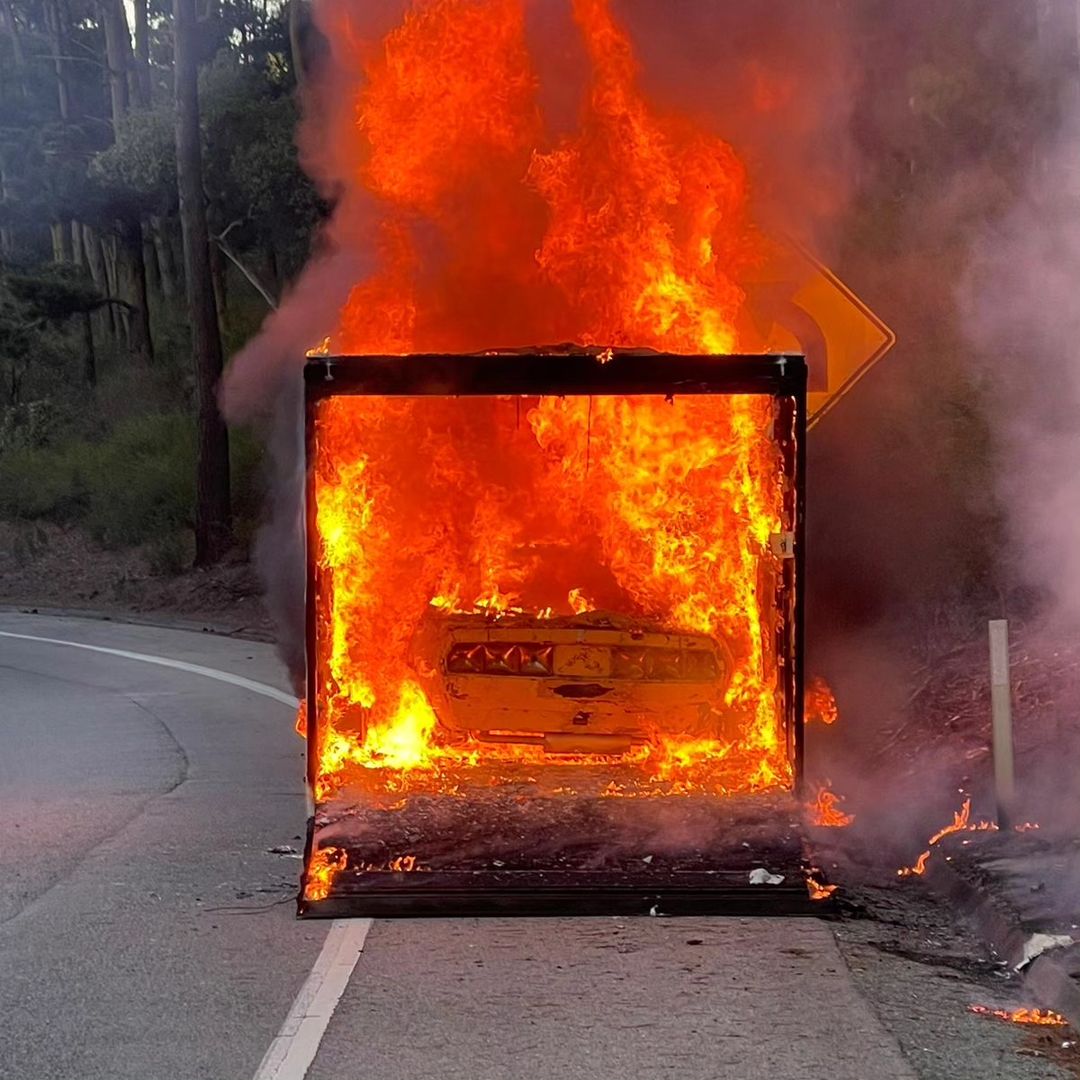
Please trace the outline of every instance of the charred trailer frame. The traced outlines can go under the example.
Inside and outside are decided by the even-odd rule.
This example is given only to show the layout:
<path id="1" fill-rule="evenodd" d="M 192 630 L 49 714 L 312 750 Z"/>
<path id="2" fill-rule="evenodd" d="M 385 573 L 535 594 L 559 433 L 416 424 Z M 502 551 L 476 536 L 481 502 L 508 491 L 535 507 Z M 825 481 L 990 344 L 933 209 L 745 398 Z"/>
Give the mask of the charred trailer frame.
<path id="1" fill-rule="evenodd" d="M 785 478 L 784 513 L 791 527 L 776 598 L 780 614 L 776 645 L 789 759 L 792 763 L 795 796 L 802 794 L 804 741 L 804 607 L 807 398 L 807 366 L 802 355 L 682 355 L 630 350 L 574 349 L 568 351 L 498 352 L 465 355 L 325 356 L 310 358 L 304 367 L 306 475 L 307 782 L 314 802 L 319 763 L 317 506 L 311 478 L 317 451 L 316 416 L 320 401 L 339 396 L 443 398 L 646 396 L 765 395 L 778 402 L 772 438 L 781 455 Z M 623 880 L 516 884 L 510 875 L 493 874 L 481 881 L 431 880 L 442 875 L 386 873 L 387 881 L 371 892 L 344 881 L 318 899 L 304 898 L 316 837 L 316 805 L 308 823 L 298 914 L 304 917 L 373 916 L 377 917 L 604 914 L 821 914 L 823 905 L 810 903 L 801 876 L 778 888 L 747 887 L 745 875 L 717 877 L 712 884 L 678 879 L 631 882 Z"/>

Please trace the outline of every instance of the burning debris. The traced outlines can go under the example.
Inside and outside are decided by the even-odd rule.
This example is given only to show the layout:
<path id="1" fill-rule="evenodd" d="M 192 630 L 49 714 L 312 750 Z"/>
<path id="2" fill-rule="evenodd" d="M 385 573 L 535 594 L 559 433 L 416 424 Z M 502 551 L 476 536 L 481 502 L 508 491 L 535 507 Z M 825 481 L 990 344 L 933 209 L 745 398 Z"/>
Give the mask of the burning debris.
<path id="1" fill-rule="evenodd" d="M 305 901 L 314 902 L 325 899 L 329 895 L 334 878 L 346 868 L 348 861 L 346 852 L 336 847 L 328 846 L 319 848 L 313 851 L 305 872 L 304 897 Z"/>
<path id="2" fill-rule="evenodd" d="M 854 822 L 856 816 L 845 812 L 839 808 L 839 803 L 843 801 L 842 797 L 829 790 L 826 785 L 819 789 L 814 803 L 808 807 L 810 823 L 817 827 L 838 828 L 847 827 Z"/>
<path id="3" fill-rule="evenodd" d="M 930 838 L 927 849 L 921 854 L 912 866 L 902 868 L 897 871 L 898 876 L 905 877 L 924 874 L 931 854 L 931 849 L 947 836 L 962 831 L 992 831 L 998 828 L 996 824 L 988 821 L 970 822 L 971 800 L 969 796 L 964 801 L 959 811 L 955 812 L 953 822 L 943 827 Z"/>
<path id="4" fill-rule="evenodd" d="M 806 876 L 806 882 L 809 895 L 811 900 L 816 901 L 822 901 L 830 899 L 838 888 L 838 884 L 821 882 L 814 872 L 809 872 Z"/>
<path id="5" fill-rule="evenodd" d="M 1069 1026 L 1066 1018 L 1053 1011 L 1027 1007 L 1010 1010 L 989 1007 L 976 1004 L 968 1005 L 968 1010 L 973 1013 L 1013 1023 L 1025 1025 L 1058 1026 Z"/>

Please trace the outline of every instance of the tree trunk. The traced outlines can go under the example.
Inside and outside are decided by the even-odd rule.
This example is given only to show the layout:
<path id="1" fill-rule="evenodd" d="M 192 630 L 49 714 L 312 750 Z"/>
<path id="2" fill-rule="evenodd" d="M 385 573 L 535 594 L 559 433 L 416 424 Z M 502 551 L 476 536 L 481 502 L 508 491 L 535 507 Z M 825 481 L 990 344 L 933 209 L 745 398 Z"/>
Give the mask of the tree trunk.
<path id="1" fill-rule="evenodd" d="M 141 231 L 144 263 L 146 270 L 147 288 L 152 292 L 161 295 L 161 289 L 160 268 L 158 264 L 157 255 L 151 228 L 148 220 L 144 220 L 141 224 Z"/>
<path id="2" fill-rule="evenodd" d="M 134 29 L 135 39 L 134 62 L 134 86 L 136 103 L 142 108 L 150 108 L 152 97 L 150 62 L 148 13 L 148 0 L 134 0 Z"/>
<path id="3" fill-rule="evenodd" d="M 92 280 L 100 293 L 104 296 L 108 295 L 108 289 L 105 272 L 104 263 L 98 238 L 91 226 L 85 224 L 81 225 L 82 238 L 82 248 L 84 253 L 86 264 Z"/>
<path id="4" fill-rule="evenodd" d="M 160 217 L 155 215 L 150 218 L 149 224 L 155 250 L 161 295 L 167 300 L 172 300 L 177 292 L 177 276 L 173 250 L 168 233 L 167 223 Z"/>
<path id="5" fill-rule="evenodd" d="M 117 238 L 112 235 L 101 237 L 101 245 L 105 269 L 106 289 L 106 296 L 118 298 L 122 296 L 118 263 L 119 259 Z M 127 308 L 108 305 L 113 313 L 113 322 L 117 335 L 122 335 L 129 350 L 131 345 L 131 330 L 129 313 Z"/>
<path id="6" fill-rule="evenodd" d="M 0 10 L 3 14 L 6 27 L 12 43 L 12 53 L 14 65 L 16 69 L 16 91 L 18 97 L 25 97 L 25 55 L 23 50 L 22 43 L 11 0 L 0 0 Z"/>
<path id="7" fill-rule="evenodd" d="M 129 347 L 133 357 L 139 362 L 147 363 L 153 360 L 153 345 L 149 318 L 146 267 L 144 257 L 142 232 L 138 218 L 118 222 L 122 254 L 121 265 L 121 297 L 131 306 L 128 313 L 129 337 Z"/>
<path id="8" fill-rule="evenodd" d="M 229 323 L 228 318 L 228 293 L 224 259 L 218 244 L 211 239 L 209 243 L 209 259 L 215 304 L 219 326 L 222 333 L 227 335 Z"/>
<path id="9" fill-rule="evenodd" d="M 92 387 L 96 385 L 97 379 L 96 357 L 91 312 L 85 311 L 82 315 L 84 342 L 84 377 L 87 384 Z"/>
<path id="10" fill-rule="evenodd" d="M 165 229 L 165 234 L 172 256 L 172 263 L 174 267 L 178 295 L 186 293 L 186 287 L 182 231 L 178 216 L 175 228 L 169 218 L 164 219 Z"/>
<path id="11" fill-rule="evenodd" d="M 308 13 L 302 0 L 289 0 L 288 17 L 288 25 L 290 48 L 290 60 L 297 87 L 302 93 L 305 89 L 307 82 L 307 74 L 304 63 L 303 46 L 304 31 L 308 18 Z"/>
<path id="12" fill-rule="evenodd" d="M 52 244 L 53 260 L 54 264 L 63 264 L 67 262 L 67 231 L 63 222 L 55 221 L 50 224 L 50 229 Z"/>
<path id="13" fill-rule="evenodd" d="M 126 115 L 130 102 L 128 78 L 131 50 L 130 39 L 122 0 L 98 0 L 99 17 L 104 31 L 111 106 L 111 113 L 114 135 L 122 118 Z"/>
<path id="14" fill-rule="evenodd" d="M 87 266 L 92 280 L 99 293 L 105 298 L 110 295 L 104 258 L 101 243 L 95 231 L 88 225 L 83 224 L 82 229 L 82 245 Z M 112 305 L 108 305 L 96 315 L 99 325 L 110 337 L 116 334 L 115 314 Z"/>
<path id="15" fill-rule="evenodd" d="M 81 223 L 74 219 L 70 221 L 72 261 L 76 266 L 83 267 L 86 261 L 84 255 L 83 233 Z"/>
<path id="16" fill-rule="evenodd" d="M 66 124 L 71 118 L 71 102 L 67 76 L 66 49 L 66 31 L 58 0 L 45 0 L 44 9 L 45 21 L 53 54 L 53 60 L 59 112 L 62 123 Z"/>
<path id="17" fill-rule="evenodd" d="M 0 148 L 0 203 L 8 207 L 15 201 L 15 194 L 10 171 L 2 148 Z M 7 261 L 15 252 L 14 232 L 9 225 L 2 225 L 0 229 L 0 260 Z"/>
<path id="18" fill-rule="evenodd" d="M 197 72 L 195 0 L 174 0 L 174 65 L 175 77 L 177 170 L 187 298 L 196 373 L 198 444 L 195 521 L 196 565 L 205 565 L 221 559 L 231 542 L 231 518 L 228 432 L 217 403 L 217 390 L 223 367 L 222 350 L 210 272 L 209 241 L 202 173 Z"/>

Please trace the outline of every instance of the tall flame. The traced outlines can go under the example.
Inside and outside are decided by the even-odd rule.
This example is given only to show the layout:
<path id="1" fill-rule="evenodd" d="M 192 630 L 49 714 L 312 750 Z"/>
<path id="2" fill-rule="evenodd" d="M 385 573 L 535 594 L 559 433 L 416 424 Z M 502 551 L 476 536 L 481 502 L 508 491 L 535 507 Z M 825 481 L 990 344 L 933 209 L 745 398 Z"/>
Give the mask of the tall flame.
<path id="1" fill-rule="evenodd" d="M 737 396 L 711 399 L 537 399 L 526 405 L 491 399 L 471 401 L 466 427 L 460 406 L 436 400 L 333 399 L 319 404 L 314 475 L 321 596 L 319 695 L 324 716 L 318 796 L 328 798 L 348 769 L 393 770 L 400 787 L 412 772 L 443 772 L 475 760 L 475 749 L 439 742 L 438 723 L 410 658 L 410 644 L 429 610 L 560 612 L 602 609 L 626 611 L 726 641 L 735 663 L 725 705 L 742 720 L 732 741 L 661 736 L 644 755 L 654 775 L 676 784 L 707 782 L 709 789 L 751 791 L 790 784 L 791 768 L 779 711 L 774 627 L 763 607 L 781 569 L 769 539 L 784 529 L 784 475 L 771 432 L 776 417 L 769 399 Z M 319 10 L 340 79 L 354 98 L 329 124 L 335 155 L 380 213 L 373 231 L 345 194 L 362 240 L 375 241 L 379 265 L 354 287 L 327 346 L 332 353 L 462 352 L 548 341 L 714 355 L 738 348 L 744 293 L 739 278 L 759 262 L 760 242 L 749 220 L 747 173 L 730 145 L 682 117 L 661 115 L 641 94 L 632 44 L 604 0 L 573 0 L 573 11 L 591 73 L 576 132 L 551 138 L 527 42 L 524 0 L 417 0 L 377 48 L 363 41 L 354 0 L 324 0 Z M 534 748 L 498 747 L 484 755 L 536 760 Z"/>
<path id="2" fill-rule="evenodd" d="M 339 171 L 354 176 L 358 189 L 377 199 L 381 216 L 374 233 L 380 269 L 354 288 L 331 340 L 331 350 L 342 353 L 465 352 L 502 346 L 561 341 L 711 354 L 733 351 L 744 297 L 738 278 L 763 259 L 763 246 L 749 221 L 747 172 L 728 143 L 679 116 L 661 116 L 640 94 L 633 47 L 604 0 L 573 0 L 574 13 L 592 74 L 576 133 L 552 140 L 539 105 L 539 83 L 527 45 L 524 0 L 433 0 L 413 3 L 401 24 L 376 48 L 358 45 L 360 12 L 354 0 L 324 0 L 319 15 L 355 106 L 341 111 L 329 130 Z M 371 231 L 357 210 L 355 228 Z"/>

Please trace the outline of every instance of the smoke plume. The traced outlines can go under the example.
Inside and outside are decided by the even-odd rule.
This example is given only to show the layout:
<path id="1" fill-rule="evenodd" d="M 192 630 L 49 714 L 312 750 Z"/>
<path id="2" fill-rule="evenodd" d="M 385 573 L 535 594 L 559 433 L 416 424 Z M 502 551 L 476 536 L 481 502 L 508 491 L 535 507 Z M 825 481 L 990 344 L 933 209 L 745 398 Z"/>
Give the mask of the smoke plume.
<path id="1" fill-rule="evenodd" d="M 1009 548 L 1014 578 L 1035 588 L 1049 603 L 1053 614 L 1075 625 L 1080 623 L 1080 365 L 1080 307 L 1075 300 L 1080 283 L 1080 114 L 1073 114 L 1045 145 L 1037 148 L 1036 163 L 1014 204 L 976 239 L 960 293 L 966 327 L 980 359 L 979 376 L 997 428 L 996 476 L 1000 502 L 1007 510 Z"/>

